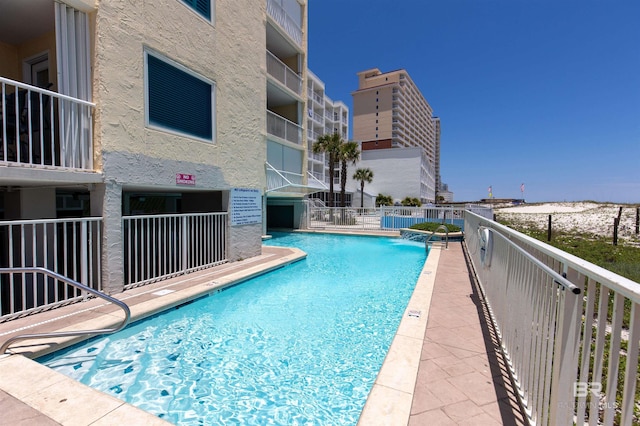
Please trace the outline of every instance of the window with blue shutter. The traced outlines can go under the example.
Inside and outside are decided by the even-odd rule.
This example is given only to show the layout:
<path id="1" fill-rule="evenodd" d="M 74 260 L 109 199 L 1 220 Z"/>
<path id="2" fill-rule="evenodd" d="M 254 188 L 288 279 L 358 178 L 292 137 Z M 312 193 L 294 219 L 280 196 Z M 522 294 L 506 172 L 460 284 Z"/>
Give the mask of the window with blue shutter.
<path id="1" fill-rule="evenodd" d="M 214 125 L 214 119 L 213 84 L 191 73 L 185 71 L 158 57 L 147 52 L 147 116 L 149 125 L 211 141 L 213 141 Z"/>
<path id="2" fill-rule="evenodd" d="M 211 20 L 211 0 L 181 0 L 186 4 L 196 11 L 208 20 Z"/>

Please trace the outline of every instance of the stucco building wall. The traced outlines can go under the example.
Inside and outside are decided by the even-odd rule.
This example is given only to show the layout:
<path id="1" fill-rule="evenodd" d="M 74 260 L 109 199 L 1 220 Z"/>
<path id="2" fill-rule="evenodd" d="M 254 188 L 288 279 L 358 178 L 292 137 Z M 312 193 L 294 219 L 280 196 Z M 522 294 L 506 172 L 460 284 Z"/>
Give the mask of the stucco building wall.
<path id="1" fill-rule="evenodd" d="M 105 183 L 96 189 L 105 197 L 94 196 L 106 221 L 104 262 L 105 270 L 122 271 L 123 258 L 115 250 L 122 244 L 121 221 L 122 192 L 136 190 L 178 192 L 213 191 L 202 195 L 214 197 L 235 187 L 264 190 L 266 183 L 264 168 L 266 157 L 266 112 L 260 105 L 266 105 L 265 32 L 266 3 L 243 0 L 232 2 L 211 2 L 216 15 L 210 23 L 181 1 L 157 2 L 133 2 L 118 0 L 102 0 L 91 15 L 95 26 L 95 51 L 93 67 L 95 112 L 94 127 L 97 166 L 104 174 Z M 215 84 L 215 113 L 213 143 L 149 127 L 145 121 L 145 51 L 156 53 Z M 261 254 L 261 225 L 228 226 L 228 258 L 233 261 Z M 112 272 L 103 277 L 107 290 L 114 291 L 122 280 L 121 274 Z M 192 186 L 176 185 L 177 173 L 193 175 L 197 183 Z M 228 195 L 220 209 L 228 211 Z"/>

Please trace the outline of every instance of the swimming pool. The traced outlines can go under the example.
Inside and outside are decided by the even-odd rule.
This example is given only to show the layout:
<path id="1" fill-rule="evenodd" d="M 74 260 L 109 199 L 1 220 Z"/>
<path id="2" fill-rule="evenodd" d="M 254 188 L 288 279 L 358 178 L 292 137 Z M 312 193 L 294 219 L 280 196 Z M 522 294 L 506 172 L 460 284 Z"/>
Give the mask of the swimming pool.
<path id="1" fill-rule="evenodd" d="M 265 244 L 298 247 L 309 254 L 306 259 L 133 325 L 115 335 L 97 338 L 40 360 L 44 364 L 81 382 L 115 396 L 174 423 L 185 424 L 307 424 L 355 424 L 373 384 L 425 261 L 424 245 L 398 239 L 310 234 L 276 234 Z"/>

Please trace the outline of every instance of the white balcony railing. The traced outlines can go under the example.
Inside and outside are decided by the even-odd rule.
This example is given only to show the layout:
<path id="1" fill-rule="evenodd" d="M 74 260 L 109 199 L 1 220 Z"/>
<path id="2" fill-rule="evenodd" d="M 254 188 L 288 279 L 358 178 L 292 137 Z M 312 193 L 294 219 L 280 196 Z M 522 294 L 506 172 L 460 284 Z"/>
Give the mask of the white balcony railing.
<path id="1" fill-rule="evenodd" d="M 578 424 L 630 425 L 637 423 L 637 387 L 640 332 L 640 285 L 604 269 L 489 220 L 467 211 L 465 215 L 465 241 L 491 316 L 496 327 L 502 348 L 531 424 L 557 425 Z"/>
<path id="2" fill-rule="evenodd" d="M 308 113 L 309 117 L 316 122 L 322 124 L 324 124 L 323 116 L 317 113 L 310 109 L 309 108 Z"/>
<path id="3" fill-rule="evenodd" d="M 320 136 L 320 134 L 314 131 L 309 129 L 307 132 L 307 138 L 313 142 L 317 141 L 317 140 Z"/>
<path id="4" fill-rule="evenodd" d="M 298 95 L 302 95 L 302 79 L 297 73 L 287 66 L 274 55 L 267 50 L 267 72 L 273 77 L 288 88 Z"/>
<path id="5" fill-rule="evenodd" d="M 0 77 L 0 162 L 6 162 L 37 166 L 49 166 L 74 169 L 93 170 L 92 112 L 94 107 L 93 103 L 8 79 Z"/>
<path id="6" fill-rule="evenodd" d="M 0 261 L 3 267 L 13 268 L 20 267 L 42 267 L 79 282 L 99 291 L 102 290 L 100 261 L 101 257 L 101 234 L 102 220 L 98 217 L 77 219 L 24 220 L 18 221 L 0 221 L 0 243 L 2 247 Z M 68 303 L 85 299 L 88 295 L 71 286 L 35 273 L 0 274 L 0 322 L 28 314 L 50 309 Z"/>
<path id="7" fill-rule="evenodd" d="M 228 215 L 225 211 L 220 213 L 210 213 L 132 216 L 123 217 L 123 238 L 125 289 L 136 287 L 147 283 L 209 267 L 227 262 L 226 232 Z"/>
<path id="8" fill-rule="evenodd" d="M 267 0 L 267 12 L 285 31 L 298 46 L 302 46 L 302 30 L 293 18 L 287 13 L 278 0 Z"/>
<path id="9" fill-rule="evenodd" d="M 272 112 L 267 110 L 267 130 L 268 134 L 281 138 L 298 145 L 302 144 L 303 135 L 303 131 L 302 127 Z"/>
<path id="10" fill-rule="evenodd" d="M 321 105 L 324 105 L 324 101 L 323 96 L 322 96 L 315 92 L 312 92 L 312 99 Z"/>

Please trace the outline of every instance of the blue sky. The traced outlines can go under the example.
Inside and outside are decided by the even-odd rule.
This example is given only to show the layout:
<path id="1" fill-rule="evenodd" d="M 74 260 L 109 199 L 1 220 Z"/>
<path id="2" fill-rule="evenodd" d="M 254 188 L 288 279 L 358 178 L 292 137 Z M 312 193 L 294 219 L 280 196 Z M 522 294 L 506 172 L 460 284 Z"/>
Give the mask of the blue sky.
<path id="1" fill-rule="evenodd" d="M 441 177 L 453 192 L 455 201 L 470 201 L 488 197 L 488 187 L 492 185 L 494 198 L 521 198 L 520 185 L 525 184 L 525 197 L 528 202 L 589 200 L 640 203 L 640 0 L 400 0 L 308 0 L 309 27 L 308 66 L 325 84 L 328 97 L 343 101 L 352 109 L 352 92 L 357 89 L 357 72 L 376 67 L 383 72 L 405 68 L 441 120 Z"/>

